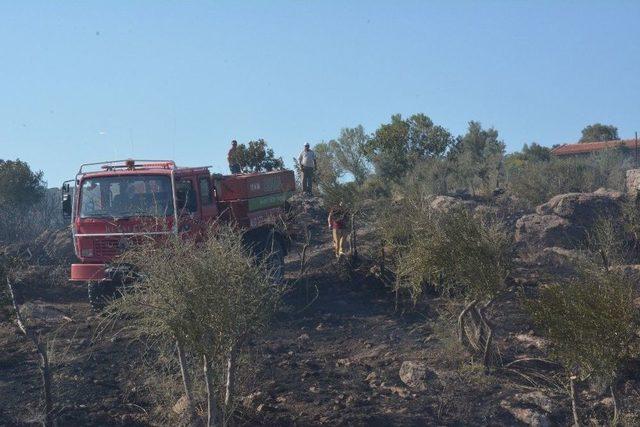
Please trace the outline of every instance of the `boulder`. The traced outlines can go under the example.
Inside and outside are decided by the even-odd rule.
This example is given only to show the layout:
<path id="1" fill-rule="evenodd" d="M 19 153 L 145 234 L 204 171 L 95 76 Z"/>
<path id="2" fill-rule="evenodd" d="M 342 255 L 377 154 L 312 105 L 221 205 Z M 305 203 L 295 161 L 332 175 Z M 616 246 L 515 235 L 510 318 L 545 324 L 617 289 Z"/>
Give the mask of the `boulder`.
<path id="1" fill-rule="evenodd" d="M 631 169 L 626 171 L 626 189 L 627 193 L 631 198 L 635 199 L 640 191 L 640 169 Z"/>
<path id="2" fill-rule="evenodd" d="M 554 214 L 530 214 L 522 217 L 516 222 L 515 241 L 530 246 L 542 248 L 547 247 L 555 247 L 572 248 L 584 238 L 585 229 L 574 225 L 570 220 Z"/>
<path id="3" fill-rule="evenodd" d="M 520 246 L 538 250 L 547 247 L 557 247 L 571 249 L 583 247 L 587 233 L 596 223 L 601 218 L 610 218 L 616 220 L 622 217 L 622 204 L 626 197 L 622 192 L 600 189 L 592 193 L 570 193 L 555 196 L 545 203 L 536 208 L 536 213 L 522 216 L 516 223 L 515 240 Z"/>
<path id="4" fill-rule="evenodd" d="M 621 215 L 621 203 L 624 198 L 624 194 L 617 191 L 609 191 L 604 189 L 600 189 L 592 193 L 570 193 L 558 195 L 551 198 L 548 202 L 541 205 L 536 208 L 536 213 L 540 215 L 556 215 L 568 219 L 573 223 L 583 226 L 591 226 L 600 216 L 611 216 L 613 217 Z"/>
<path id="5" fill-rule="evenodd" d="M 412 361 L 404 361 L 399 371 L 399 376 L 402 382 L 411 388 L 419 390 L 426 390 L 429 385 L 429 382 L 436 377 L 435 373 L 428 369 L 427 366 L 424 362 Z"/>

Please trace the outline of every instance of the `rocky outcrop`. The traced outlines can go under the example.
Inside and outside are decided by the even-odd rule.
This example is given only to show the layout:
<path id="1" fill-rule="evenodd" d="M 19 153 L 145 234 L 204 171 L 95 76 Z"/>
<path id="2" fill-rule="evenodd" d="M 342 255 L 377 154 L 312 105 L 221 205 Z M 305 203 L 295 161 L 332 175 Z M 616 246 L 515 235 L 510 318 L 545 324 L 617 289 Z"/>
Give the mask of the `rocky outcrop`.
<path id="1" fill-rule="evenodd" d="M 515 241 L 522 247 L 539 250 L 548 247 L 557 247 L 569 249 L 579 248 L 583 246 L 588 232 L 600 218 L 610 218 L 616 220 L 622 217 L 622 203 L 626 195 L 620 192 L 601 189 L 591 193 L 569 193 L 556 196 L 536 208 L 536 213 L 523 216 L 516 223 Z"/>
<path id="2" fill-rule="evenodd" d="M 600 216 L 619 216 L 621 212 L 621 203 L 624 198 L 624 194 L 617 191 L 608 191 L 604 189 L 600 189 L 592 193 L 570 193 L 555 196 L 546 203 L 541 205 L 536 208 L 536 213 L 540 215 L 556 215 L 563 218 L 569 219 L 571 222 L 581 226 L 591 226 Z"/>

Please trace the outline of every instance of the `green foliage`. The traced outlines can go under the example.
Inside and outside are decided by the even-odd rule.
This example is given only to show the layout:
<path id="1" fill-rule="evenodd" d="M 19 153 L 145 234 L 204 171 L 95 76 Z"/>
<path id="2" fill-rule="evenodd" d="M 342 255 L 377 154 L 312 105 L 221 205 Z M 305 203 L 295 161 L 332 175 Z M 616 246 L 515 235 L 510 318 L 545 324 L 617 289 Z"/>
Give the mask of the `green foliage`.
<path id="1" fill-rule="evenodd" d="M 446 195 L 452 183 L 453 165 L 449 159 L 445 158 L 430 158 L 419 162 L 410 170 L 400 183 L 393 187 L 396 193 L 407 195 L 414 199 L 420 197 L 426 197 L 430 195 Z"/>
<path id="2" fill-rule="evenodd" d="M 276 288 L 271 285 L 270 277 L 264 265 L 259 264 L 246 252 L 239 233 L 224 228 L 210 234 L 203 243 L 177 237 L 170 237 L 160 246 L 154 244 L 136 247 L 123 256 L 122 261 L 139 267 L 142 280 L 121 298 L 114 301 L 110 308 L 114 313 L 129 315 L 135 319 L 135 324 L 147 335 L 163 336 L 168 335 L 182 340 L 198 352 L 212 352 L 228 348 L 233 342 L 264 327 L 270 315 L 275 309 L 279 295 Z"/>
<path id="3" fill-rule="evenodd" d="M 316 163 L 315 178 L 314 180 L 321 192 L 338 184 L 339 180 L 344 175 L 344 170 L 337 160 L 335 151 L 332 148 L 330 143 L 321 142 L 315 145 L 313 149 L 316 155 Z"/>
<path id="4" fill-rule="evenodd" d="M 549 161 L 530 161 L 522 162 L 517 157 L 509 156 L 505 162 L 508 188 L 515 196 L 528 202 L 532 205 L 537 205 L 545 202 L 555 195 L 573 192 L 590 192 L 602 187 L 624 191 L 625 171 L 632 166 L 629 157 L 621 150 L 615 150 L 609 150 L 586 157 L 572 158 L 553 158 Z"/>
<path id="5" fill-rule="evenodd" d="M 276 158 L 272 148 L 269 148 L 267 143 L 262 138 L 254 141 L 249 141 L 248 145 L 240 144 L 237 146 L 236 159 L 241 168 L 244 173 L 252 172 L 269 171 L 276 169 L 282 168 L 284 165 L 282 158 Z"/>
<path id="6" fill-rule="evenodd" d="M 539 331 L 553 343 L 553 353 L 568 371 L 575 371 L 584 379 L 588 377 L 610 384 L 616 378 L 623 363 L 630 358 L 638 355 L 638 313 L 633 303 L 634 293 L 632 284 L 619 273 L 595 268 L 584 268 L 580 277 L 567 283 L 556 284 L 542 289 L 539 300 L 529 303 L 528 308 Z"/>
<path id="7" fill-rule="evenodd" d="M 356 183 L 362 184 L 370 173 L 370 168 L 368 160 L 365 155 L 365 150 L 369 141 L 369 137 L 365 132 L 363 127 L 360 125 L 354 128 L 343 128 L 338 139 L 329 142 L 329 149 L 334 155 L 336 166 L 342 170 L 348 172 L 353 176 Z"/>
<path id="8" fill-rule="evenodd" d="M 414 302 L 421 296 L 425 285 L 433 285 L 447 295 L 465 296 L 471 299 L 488 300 L 502 291 L 505 279 L 510 271 L 511 237 L 496 218 L 484 218 L 473 214 L 463 207 L 455 207 L 446 212 L 436 211 L 429 207 L 429 199 L 419 196 L 415 198 L 406 197 L 396 202 L 393 206 L 382 211 L 378 216 L 377 231 L 386 244 L 391 255 L 392 267 L 395 271 L 397 290 L 407 290 Z"/>
<path id="9" fill-rule="evenodd" d="M 444 128 L 434 124 L 432 120 L 423 114 L 416 114 L 407 119 L 402 119 L 401 115 L 392 115 L 390 123 L 381 125 L 372 137 L 367 142 L 364 148 L 365 153 L 374 165 L 377 173 L 386 180 L 396 180 L 401 177 L 419 160 L 431 157 L 444 155 L 453 142 L 451 134 Z"/>
<path id="10" fill-rule="evenodd" d="M 583 143 L 605 141 L 619 140 L 618 131 L 617 127 L 610 125 L 605 125 L 600 123 L 596 123 L 591 125 L 586 126 L 582 131 L 582 136 L 579 142 Z"/>
<path id="11" fill-rule="evenodd" d="M 36 204 L 43 198 L 46 188 L 43 179 L 43 171 L 33 172 L 28 164 L 18 159 L 14 161 L 0 159 L 0 207 L 10 206 L 20 209 L 28 208 Z"/>
<path id="12" fill-rule="evenodd" d="M 505 156 L 505 169 L 520 167 L 528 163 L 546 162 L 551 160 L 551 149 L 540 145 L 534 142 L 530 145 L 525 143 L 521 151 L 509 154 Z"/>
<path id="13" fill-rule="evenodd" d="M 454 183 L 456 187 L 470 189 L 473 194 L 480 192 L 487 194 L 499 187 L 503 172 L 503 157 L 506 145 L 498 137 L 498 131 L 492 128 L 483 129 L 479 122 L 471 121 L 466 134 L 458 138 L 449 156 L 453 164 L 453 171 Z"/>
<path id="14" fill-rule="evenodd" d="M 237 377 L 227 363 L 242 355 L 243 346 L 251 337 L 264 330 L 279 304 L 282 289 L 272 283 L 271 274 L 264 263 L 260 263 L 247 252 L 242 242 L 242 237 L 238 232 L 228 228 L 218 227 L 211 230 L 203 241 L 196 241 L 178 236 L 169 237 L 159 245 L 152 243 L 134 248 L 123 255 L 121 262 L 138 266 L 137 283 L 107 307 L 109 319 L 126 319 L 130 329 L 136 332 L 142 338 L 166 349 L 177 341 L 183 345 L 186 351 L 196 355 L 198 360 L 205 358 L 207 367 L 205 375 L 208 392 L 218 403 L 211 406 L 212 413 L 214 406 L 222 406 L 214 391 L 217 385 L 213 382 L 225 377 L 223 366 L 229 366 L 226 370 L 226 379 L 232 384 L 228 391 L 233 389 Z M 225 403 L 225 419 L 229 418 L 232 406 Z"/>

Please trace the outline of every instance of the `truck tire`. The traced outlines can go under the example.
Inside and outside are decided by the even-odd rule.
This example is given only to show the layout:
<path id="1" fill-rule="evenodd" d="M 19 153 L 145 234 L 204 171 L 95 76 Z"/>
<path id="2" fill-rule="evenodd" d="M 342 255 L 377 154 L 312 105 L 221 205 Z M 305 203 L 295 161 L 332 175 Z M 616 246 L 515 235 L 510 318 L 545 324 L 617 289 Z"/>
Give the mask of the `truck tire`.
<path id="1" fill-rule="evenodd" d="M 97 282 L 93 281 L 87 283 L 88 296 L 89 302 L 91 306 L 94 311 L 101 311 L 108 303 L 114 296 L 115 292 L 115 287 L 112 282 Z"/>

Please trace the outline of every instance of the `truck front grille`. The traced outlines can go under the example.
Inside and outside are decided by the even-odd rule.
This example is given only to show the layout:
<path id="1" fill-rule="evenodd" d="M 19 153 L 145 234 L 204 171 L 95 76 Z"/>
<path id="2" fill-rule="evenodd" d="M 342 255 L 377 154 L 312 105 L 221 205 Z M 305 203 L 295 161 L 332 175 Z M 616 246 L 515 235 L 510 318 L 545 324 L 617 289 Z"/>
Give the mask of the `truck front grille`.
<path id="1" fill-rule="evenodd" d="M 119 246 L 119 239 L 115 238 L 103 238 L 94 240 L 94 248 L 95 256 L 101 258 L 111 258 L 121 254 L 122 252 Z"/>

